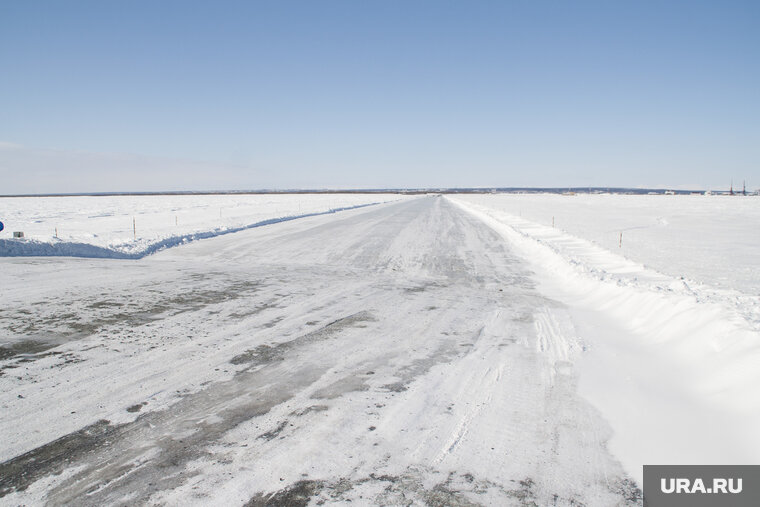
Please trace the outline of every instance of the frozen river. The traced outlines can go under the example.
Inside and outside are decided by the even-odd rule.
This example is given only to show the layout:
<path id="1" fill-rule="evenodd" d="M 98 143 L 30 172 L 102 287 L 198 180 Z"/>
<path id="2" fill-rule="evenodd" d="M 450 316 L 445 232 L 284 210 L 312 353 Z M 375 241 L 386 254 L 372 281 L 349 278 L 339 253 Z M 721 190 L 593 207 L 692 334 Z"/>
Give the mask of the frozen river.
<path id="1" fill-rule="evenodd" d="M 426 196 L 262 226 L 170 248 L 136 260 L 57 257 L 0 257 L 3 279 L 0 308 L 0 504 L 300 505 L 339 502 L 396 505 L 639 505 L 641 465 L 661 463 L 753 463 L 760 455 L 756 427 L 759 422 L 757 304 L 750 295 L 689 286 L 681 279 L 652 270 L 569 234 L 507 213 L 498 200 Z"/>
<path id="2" fill-rule="evenodd" d="M 12 343 L 3 348 L 1 502 L 77 503 L 257 504 L 302 499 L 400 504 L 411 502 L 448 505 L 553 503 L 636 504 L 637 486 L 605 446 L 612 429 L 578 393 L 569 351 L 579 345 L 560 341 L 539 347 L 535 317 L 558 305 L 537 292 L 525 265 L 495 232 L 442 197 L 423 198 L 264 227 L 172 249 L 138 261 L 22 258 L 3 259 L 3 268 L 14 275 L 3 295 L 2 328 Z"/>

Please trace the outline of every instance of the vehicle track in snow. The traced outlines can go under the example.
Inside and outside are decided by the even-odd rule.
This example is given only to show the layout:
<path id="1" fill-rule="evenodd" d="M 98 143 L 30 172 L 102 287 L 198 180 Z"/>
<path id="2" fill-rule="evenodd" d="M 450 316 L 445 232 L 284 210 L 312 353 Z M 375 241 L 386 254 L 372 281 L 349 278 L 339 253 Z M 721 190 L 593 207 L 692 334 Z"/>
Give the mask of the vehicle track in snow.
<path id="1" fill-rule="evenodd" d="M 572 345 L 546 342 L 545 323 L 563 307 L 537 293 L 525 266 L 499 235 L 442 198 L 425 197 L 395 204 L 275 225 L 192 244 L 137 261 L 55 259 L 50 261 L 8 260 L 5 267 L 23 272 L 15 296 L 4 296 L 0 325 L 9 353 L 3 360 L 1 434 L 9 443 L 0 466 L 0 502 L 93 505 L 130 503 L 288 505 L 336 501 L 387 504 L 635 505 L 641 493 L 605 447 L 611 431 L 597 411 L 577 395 L 571 358 L 563 351 L 560 362 L 554 349 Z M 34 339 L 52 346 L 26 354 L 19 343 Z M 68 310 L 61 327 L 47 317 Z M 24 311 L 34 329 L 18 325 Z"/>

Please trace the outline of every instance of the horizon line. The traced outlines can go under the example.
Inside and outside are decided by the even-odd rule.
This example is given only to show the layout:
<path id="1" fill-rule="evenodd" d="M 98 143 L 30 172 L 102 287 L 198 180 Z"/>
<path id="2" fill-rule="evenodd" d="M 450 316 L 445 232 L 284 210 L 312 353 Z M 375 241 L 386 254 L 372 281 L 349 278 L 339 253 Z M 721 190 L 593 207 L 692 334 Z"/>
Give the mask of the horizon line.
<path id="1" fill-rule="evenodd" d="M 467 193 L 517 193 L 521 192 L 536 193 L 590 193 L 665 194 L 666 192 L 681 195 L 702 194 L 706 192 L 720 194 L 729 194 L 730 190 L 653 188 L 629 187 L 614 187 L 610 186 L 600 187 L 586 186 L 566 187 L 420 187 L 370 188 L 339 189 L 327 188 L 299 189 L 259 189 L 237 190 L 199 190 L 133 191 L 77 192 L 53 193 L 3 194 L 0 198 L 35 197 L 91 197 L 122 196 L 194 195 L 248 195 L 297 194 L 372 194 L 384 193 L 415 194 L 433 193 L 444 194 Z M 738 195 L 743 194 L 741 190 L 734 190 L 733 194 Z"/>

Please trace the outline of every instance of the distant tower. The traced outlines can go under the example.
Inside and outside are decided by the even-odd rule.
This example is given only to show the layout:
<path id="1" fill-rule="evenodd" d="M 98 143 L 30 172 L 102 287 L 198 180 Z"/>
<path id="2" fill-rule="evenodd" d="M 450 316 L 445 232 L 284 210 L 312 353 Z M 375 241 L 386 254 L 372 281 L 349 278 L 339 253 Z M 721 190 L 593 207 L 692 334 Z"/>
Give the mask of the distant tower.
<path id="1" fill-rule="evenodd" d="M 746 195 L 746 181 L 743 181 L 743 188 L 742 193 L 745 197 Z"/>
<path id="2" fill-rule="evenodd" d="M 732 181 L 731 179 L 730 194 L 730 195 L 734 196 L 733 187 Z"/>

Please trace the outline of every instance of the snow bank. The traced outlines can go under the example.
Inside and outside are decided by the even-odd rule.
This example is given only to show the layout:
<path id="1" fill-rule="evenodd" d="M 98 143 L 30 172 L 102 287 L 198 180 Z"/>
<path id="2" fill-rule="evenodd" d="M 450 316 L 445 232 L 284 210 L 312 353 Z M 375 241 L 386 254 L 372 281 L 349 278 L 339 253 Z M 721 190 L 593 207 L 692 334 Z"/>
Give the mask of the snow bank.
<path id="1" fill-rule="evenodd" d="M 736 291 L 690 286 L 687 281 L 658 272 L 603 248 L 591 242 L 488 206 L 488 197 L 482 197 L 475 205 L 470 197 L 451 200 L 492 227 L 508 240 L 518 254 L 530 260 L 543 293 L 565 304 L 572 322 L 557 332 L 575 336 L 588 349 L 576 363 L 580 376 L 579 390 L 604 414 L 616 432 L 609 445 L 630 473 L 641 480 L 641 464 L 753 464 L 760 455 L 760 436 L 755 429 L 760 425 L 760 335 L 757 318 L 757 300 Z"/>
<path id="2" fill-rule="evenodd" d="M 0 212 L 7 228 L 0 233 L 0 256 L 58 256 L 127 259 L 138 259 L 164 249 L 199 240 L 281 222 L 372 205 L 399 199 L 404 196 L 388 194 L 333 194 L 297 195 L 193 195 L 46 197 L 0 198 Z M 11 238 L 12 231 L 24 231 L 25 239 Z"/>

